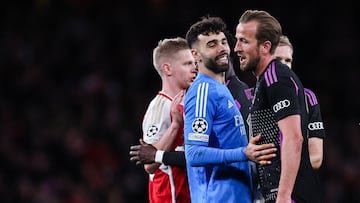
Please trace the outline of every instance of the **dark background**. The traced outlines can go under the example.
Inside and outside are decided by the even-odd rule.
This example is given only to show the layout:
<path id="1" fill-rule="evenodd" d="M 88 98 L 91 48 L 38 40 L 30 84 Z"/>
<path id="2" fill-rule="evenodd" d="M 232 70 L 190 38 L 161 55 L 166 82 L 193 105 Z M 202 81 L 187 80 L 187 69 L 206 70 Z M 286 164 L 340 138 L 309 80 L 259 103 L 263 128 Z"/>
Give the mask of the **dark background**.
<path id="1" fill-rule="evenodd" d="M 190 25 L 204 15 L 221 16 L 226 22 L 233 34 L 240 15 L 247 9 L 263 9 L 269 12 L 281 22 L 284 34 L 288 35 L 295 48 L 293 68 L 306 86 L 317 93 L 328 138 L 325 142 L 325 158 L 323 167 L 319 172 L 323 185 L 324 202 L 360 202 L 360 126 L 359 89 L 358 78 L 360 74 L 359 63 L 359 10 L 355 2 L 345 1 L 318 3 L 314 1 L 231 1 L 149 0 L 145 1 L 73 0 L 58 1 L 51 0 L 1 2 L 0 10 L 0 185 L 0 202 L 5 203 L 90 203 L 147 202 L 147 176 L 142 168 L 129 161 L 128 151 L 130 145 L 136 144 L 141 135 L 141 124 L 147 105 L 159 90 L 161 83 L 160 78 L 152 66 L 152 50 L 162 38 L 184 36 Z M 237 70 L 238 76 L 252 87 L 254 79 L 250 73 L 242 73 Z"/>

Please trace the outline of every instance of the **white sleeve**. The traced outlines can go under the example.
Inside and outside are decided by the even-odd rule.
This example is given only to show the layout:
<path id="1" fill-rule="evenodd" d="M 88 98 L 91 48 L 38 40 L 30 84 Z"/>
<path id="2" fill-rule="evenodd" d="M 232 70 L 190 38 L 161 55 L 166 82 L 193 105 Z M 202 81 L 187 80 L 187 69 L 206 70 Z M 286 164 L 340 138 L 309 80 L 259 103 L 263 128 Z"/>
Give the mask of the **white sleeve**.
<path id="1" fill-rule="evenodd" d="M 171 125 L 170 110 L 171 101 L 168 99 L 160 95 L 157 95 L 151 102 L 145 114 L 142 125 L 143 133 L 143 140 L 147 143 L 151 144 L 159 141 L 165 132 L 170 126 Z"/>

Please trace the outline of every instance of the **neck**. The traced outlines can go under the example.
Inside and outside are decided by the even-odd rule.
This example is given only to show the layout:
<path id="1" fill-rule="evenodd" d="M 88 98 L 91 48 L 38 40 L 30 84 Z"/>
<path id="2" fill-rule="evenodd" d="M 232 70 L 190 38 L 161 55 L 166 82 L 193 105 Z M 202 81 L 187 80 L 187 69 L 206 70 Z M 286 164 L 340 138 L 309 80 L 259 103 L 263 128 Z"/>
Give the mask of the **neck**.
<path id="1" fill-rule="evenodd" d="M 199 72 L 204 73 L 202 74 L 208 75 L 208 76 L 213 78 L 219 82 L 223 84 L 225 83 L 225 72 L 217 73 L 215 73 L 208 69 L 204 67 L 199 67 Z"/>
<path id="2" fill-rule="evenodd" d="M 264 57 L 261 59 L 260 60 L 257 67 L 256 68 L 254 72 L 257 79 L 262 73 L 263 73 L 269 64 L 274 58 L 272 55 L 266 55 L 268 56 Z"/>
<path id="3" fill-rule="evenodd" d="M 167 81 L 165 78 L 162 82 L 162 87 L 161 91 L 163 92 L 172 98 L 174 98 L 176 94 L 180 92 L 183 89 L 179 88 L 175 83 L 171 81 Z"/>

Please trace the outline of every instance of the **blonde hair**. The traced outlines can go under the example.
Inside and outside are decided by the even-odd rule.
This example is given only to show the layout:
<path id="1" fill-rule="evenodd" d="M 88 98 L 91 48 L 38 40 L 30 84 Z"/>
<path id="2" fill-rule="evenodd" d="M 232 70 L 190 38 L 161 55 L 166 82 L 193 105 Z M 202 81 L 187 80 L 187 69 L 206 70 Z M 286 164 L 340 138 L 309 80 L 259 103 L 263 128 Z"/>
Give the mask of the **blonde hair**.
<path id="1" fill-rule="evenodd" d="M 156 70 L 159 74 L 161 76 L 162 76 L 162 72 L 161 68 L 162 64 L 166 58 L 171 58 L 178 52 L 185 49 L 190 49 L 187 42 L 184 38 L 178 37 L 174 38 L 169 38 L 161 40 L 158 42 L 158 46 L 153 50 L 153 64 Z"/>
<path id="2" fill-rule="evenodd" d="M 288 46 L 292 49 L 290 50 L 293 50 L 293 46 L 290 41 L 288 37 L 284 35 L 281 35 L 280 38 L 279 45 L 277 46 Z"/>

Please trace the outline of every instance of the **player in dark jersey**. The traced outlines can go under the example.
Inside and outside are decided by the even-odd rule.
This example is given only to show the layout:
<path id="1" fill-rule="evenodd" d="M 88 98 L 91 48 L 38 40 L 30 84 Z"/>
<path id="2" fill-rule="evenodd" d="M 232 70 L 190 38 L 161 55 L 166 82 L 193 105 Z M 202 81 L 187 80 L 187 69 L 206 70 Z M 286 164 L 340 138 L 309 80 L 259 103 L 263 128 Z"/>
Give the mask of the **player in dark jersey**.
<path id="1" fill-rule="evenodd" d="M 234 71 L 231 62 L 229 65 L 229 70 L 226 72 L 225 83 L 234 98 L 235 102 L 241 113 L 243 117 L 245 124 L 247 134 L 248 136 L 249 129 L 249 125 L 248 118 L 250 111 L 251 101 L 253 97 L 252 92 L 252 88 L 251 88 L 244 82 L 240 80 L 237 76 Z"/>
<path id="2" fill-rule="evenodd" d="M 227 71 L 225 73 L 225 83 L 234 98 L 236 104 L 239 109 L 244 120 L 246 130 L 248 137 L 249 135 L 249 116 L 251 103 L 253 96 L 253 88 L 250 88 L 245 82 L 241 81 L 237 75 L 236 74 L 234 68 L 234 55 L 233 57 L 234 52 L 230 53 L 229 63 L 229 67 Z M 235 44 L 235 40 L 234 36 L 230 33 L 229 32 L 225 32 L 230 48 L 233 49 Z"/>
<path id="3" fill-rule="evenodd" d="M 235 51 L 239 58 L 241 70 L 248 70 L 253 72 L 257 78 L 257 80 L 251 112 L 251 120 L 250 133 L 253 135 L 262 134 L 262 138 L 259 143 L 274 143 L 278 148 L 279 155 L 272 159 L 272 164 L 265 166 L 258 165 L 260 184 L 260 189 L 267 203 L 270 202 L 294 202 L 298 203 L 303 202 L 316 203 L 320 201 L 316 186 L 316 177 L 309 160 L 308 143 L 308 139 L 306 135 L 307 115 L 304 89 L 299 79 L 293 71 L 276 59 L 273 55 L 282 34 L 282 29 L 280 23 L 266 11 L 252 10 L 247 10 L 242 15 L 236 28 L 236 36 L 237 42 L 235 46 Z"/>
<path id="4" fill-rule="evenodd" d="M 156 148 L 155 148 L 140 141 L 141 145 L 139 146 L 132 146 L 130 150 L 131 161 L 135 161 L 139 164 L 143 163 L 152 163 L 153 159 L 149 162 L 145 159 L 147 158 L 151 159 L 155 156 L 156 162 L 160 162 L 164 163 L 166 155 L 171 154 L 168 152 L 159 153 L 158 154 L 159 150 L 155 152 Z M 226 180 L 221 181 L 217 181 L 216 180 L 217 184 L 222 184 L 222 190 L 226 189 L 225 190 L 228 195 L 222 194 L 222 196 L 219 196 L 218 201 L 222 201 L 220 197 L 225 198 L 229 200 L 230 198 L 230 194 L 232 194 L 233 189 L 230 190 L 230 188 L 234 188 L 236 191 L 236 195 L 232 195 L 231 198 L 239 198 L 245 201 L 246 197 L 244 196 L 250 197 L 248 200 L 251 201 L 251 191 L 243 189 L 237 185 L 232 184 L 228 183 L 233 179 L 227 177 Z M 267 159 L 266 157 L 273 157 L 273 149 L 263 151 L 262 149 L 266 149 L 272 145 L 263 145 L 263 147 L 256 149 L 250 153 L 254 154 L 249 156 L 247 151 L 246 156 L 257 162 Z M 198 187 L 193 187 L 197 192 L 192 191 L 195 195 L 192 196 L 192 199 L 201 198 L 203 195 L 208 196 L 204 199 L 215 201 L 216 199 L 211 198 L 210 194 L 203 193 L 199 193 L 200 191 Z M 237 127 L 232 129 L 237 131 L 239 135 L 236 135 L 237 133 L 230 135 L 239 140 L 235 142 L 240 141 L 240 134 L 239 130 L 242 129 L 241 134 L 246 136 L 245 128 L 243 127 L 241 128 Z M 208 161 L 214 158 L 220 161 L 221 157 L 217 155 L 213 154 L 208 156 L 207 160 L 202 161 Z M 239 107 L 238 105 L 232 105 L 236 103 L 234 102 L 228 103 L 231 99 L 226 102 L 226 108 L 234 109 L 234 106 Z M 243 154 L 242 150 L 239 147 L 237 155 L 233 156 L 236 160 L 241 160 L 241 156 L 236 156 L 239 154 Z M 222 153 L 226 151 L 228 155 L 229 155 L 236 150 L 231 150 L 221 149 L 218 153 Z M 235 165 L 234 161 L 224 159 L 225 162 L 223 164 Z M 241 136 L 244 143 L 247 144 L 247 137 Z M 221 46 L 226 46 L 226 40 L 221 38 L 221 43 L 225 43 Z M 144 155 L 144 152 L 149 154 L 150 156 L 146 157 L 140 155 Z M 177 165 L 179 163 L 172 163 L 166 162 L 169 164 Z M 247 167 L 242 170 L 249 172 Z M 210 24 L 213 22 L 209 19 L 208 23 Z M 230 171 L 228 175 L 230 177 L 230 173 L 235 173 Z M 240 119 L 241 118 L 237 113 L 237 117 Z M 262 163 L 268 163 L 266 160 Z M 230 180 L 226 183 L 223 181 Z M 220 81 L 224 82 L 224 78 Z M 181 153 L 177 153 L 177 154 L 181 156 Z M 172 152 L 173 155 L 177 152 Z M 268 153 L 271 155 L 264 155 Z M 229 126 L 233 125 L 232 122 Z M 172 161 L 176 161 L 173 158 Z M 251 150 L 252 145 L 250 145 Z M 246 152 L 248 147 L 246 147 Z M 244 195 L 239 195 L 241 193 Z M 223 90 L 223 87 L 220 88 Z M 215 38 L 214 39 L 215 44 Z M 162 157 L 163 158 L 157 158 Z M 224 182 L 224 184 L 221 183 Z M 219 91 L 222 92 L 224 91 Z M 239 127 L 239 122 L 238 125 Z M 198 160 L 201 161 L 203 160 Z M 242 177 L 245 178 L 247 177 Z"/>
<path id="5" fill-rule="evenodd" d="M 321 114 L 320 106 L 317 98 L 315 94 L 311 89 L 305 88 L 305 93 L 307 100 L 307 104 L 309 117 L 309 121 L 307 126 L 308 130 L 309 144 L 309 151 L 310 159 L 313 169 L 318 169 L 321 167 L 323 159 L 323 139 L 326 138 L 324 127 Z M 293 47 L 290 41 L 287 36 L 283 35 L 280 38 L 280 42 L 274 53 L 275 57 L 279 58 L 281 62 L 285 64 L 290 68 L 292 68 L 293 56 Z"/>
<path id="6" fill-rule="evenodd" d="M 224 84 L 224 72 L 228 71 L 230 48 L 225 34 L 226 26 L 222 19 L 215 17 L 205 17 L 191 26 L 186 35 L 186 39 L 193 52 L 194 58 L 198 62 L 199 72 L 195 80 L 189 88 L 186 93 L 184 101 L 184 132 L 185 152 L 187 169 L 191 198 L 192 202 L 236 202 L 251 203 L 252 201 L 250 166 L 245 152 L 247 147 L 248 141 L 245 127 L 243 119 L 228 88 Z"/>

